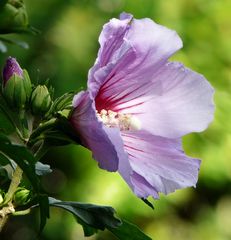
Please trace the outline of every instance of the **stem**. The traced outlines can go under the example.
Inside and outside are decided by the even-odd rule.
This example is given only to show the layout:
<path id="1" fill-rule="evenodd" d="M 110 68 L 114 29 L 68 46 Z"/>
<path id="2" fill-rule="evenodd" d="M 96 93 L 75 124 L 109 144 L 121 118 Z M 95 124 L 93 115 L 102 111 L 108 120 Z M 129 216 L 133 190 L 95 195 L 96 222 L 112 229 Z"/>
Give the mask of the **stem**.
<path id="1" fill-rule="evenodd" d="M 50 129 L 51 128 L 56 125 L 57 119 L 55 118 L 53 118 L 48 121 L 44 123 L 40 124 L 40 126 L 32 133 L 30 137 L 32 138 L 32 139 L 37 137 L 43 132 Z"/>
<path id="2" fill-rule="evenodd" d="M 4 201 L 4 203 L 6 206 L 1 209 L 0 212 L 1 213 L 0 218 L 0 232 L 1 232 L 8 219 L 9 215 L 10 214 L 11 214 L 15 211 L 13 205 L 12 206 L 12 201 L 14 194 L 16 191 L 21 181 L 22 177 L 22 173 L 23 173 L 22 169 L 18 166 L 17 166 L 13 174 L 10 186 L 9 187 L 8 191 L 6 194 Z"/>
<path id="3" fill-rule="evenodd" d="M 11 214 L 14 216 L 20 216 L 29 214 L 31 211 L 31 209 L 29 208 L 24 210 L 14 212 L 14 213 Z"/>
<path id="4" fill-rule="evenodd" d="M 14 194 L 21 181 L 22 177 L 22 173 L 23 173 L 22 169 L 18 166 L 17 166 L 14 173 L 13 174 L 10 186 L 9 187 L 7 194 L 6 192 L 6 196 L 4 202 L 4 203 L 8 203 L 11 199 L 12 200 Z"/>
<path id="5" fill-rule="evenodd" d="M 29 136 L 28 123 L 25 119 L 25 109 L 23 108 L 19 110 L 19 111 L 20 127 L 22 135 L 24 139 L 24 141 L 26 141 L 27 143 Z"/>
<path id="6" fill-rule="evenodd" d="M 0 219 L 0 234 L 1 232 L 3 229 L 3 228 L 5 225 L 7 221 L 9 216 L 7 214 L 4 218 Z"/>

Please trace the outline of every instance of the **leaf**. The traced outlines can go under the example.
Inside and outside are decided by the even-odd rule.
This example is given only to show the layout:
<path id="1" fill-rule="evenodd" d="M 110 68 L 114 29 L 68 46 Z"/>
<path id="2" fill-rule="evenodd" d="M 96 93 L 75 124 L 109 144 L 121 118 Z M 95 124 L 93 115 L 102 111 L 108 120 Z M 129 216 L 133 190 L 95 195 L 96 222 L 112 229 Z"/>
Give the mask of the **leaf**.
<path id="1" fill-rule="evenodd" d="M 82 219 L 76 218 L 77 222 L 81 225 L 82 225 L 83 230 L 84 232 L 84 236 L 88 237 L 94 235 L 96 233 L 97 233 L 98 230 L 95 228 L 91 227 L 81 220 Z"/>
<path id="2" fill-rule="evenodd" d="M 81 224 L 83 228 L 85 236 L 90 236 L 97 232 L 97 229 L 103 230 L 107 229 L 113 233 L 118 239 L 125 240 L 151 240 L 151 238 L 146 235 L 135 225 L 124 220 L 122 222 L 118 219 L 114 217 L 115 210 L 113 208 L 106 206 L 99 206 L 91 204 L 87 204 L 75 202 L 63 202 L 49 197 L 49 205 L 62 208 L 72 213 L 76 218 L 79 224 Z"/>
<path id="3" fill-rule="evenodd" d="M 39 179 L 36 174 L 36 159 L 32 154 L 27 148 L 23 146 L 15 145 L 11 144 L 9 140 L 5 135 L 1 134 L 0 135 L 0 152 L 3 152 L 7 157 L 7 158 L 11 164 L 10 158 L 11 159 L 18 164 L 25 174 L 30 182 L 33 188 L 37 195 L 37 198 L 40 209 L 40 231 L 43 229 L 46 223 L 46 220 L 49 216 L 49 204 L 47 195 L 44 195 L 40 194 L 40 183 Z M 47 172 L 48 170 L 48 166 L 42 164 L 38 164 L 37 167 L 41 173 L 42 170 Z"/>
<path id="4" fill-rule="evenodd" d="M 36 174 L 40 176 L 48 174 L 52 172 L 52 170 L 49 165 L 45 164 L 40 163 L 42 162 L 37 162 L 35 166 L 35 168 Z"/>
<path id="5" fill-rule="evenodd" d="M 49 204 L 52 206 L 59 207 L 64 209 L 72 213 L 77 219 L 79 223 L 83 225 L 83 227 L 88 234 L 92 233 L 92 229 L 90 229 L 91 233 L 86 227 L 92 227 L 98 229 L 103 230 L 106 228 L 115 228 L 121 225 L 121 221 L 114 216 L 115 212 L 115 210 L 111 207 L 105 206 L 101 206 L 90 204 L 81 203 L 75 202 L 64 202 L 57 200 L 53 198 L 49 198 Z"/>
<path id="6" fill-rule="evenodd" d="M 23 41 L 12 39 L 1 37 L 0 36 L 0 40 L 3 42 L 16 45 L 22 48 L 26 49 L 30 48 L 29 47 L 28 43 L 27 43 Z"/>
<path id="7" fill-rule="evenodd" d="M 49 200 L 47 195 L 45 194 L 42 194 L 38 195 L 38 201 L 40 209 L 40 231 L 41 233 L 44 228 L 46 224 L 46 222 L 49 217 Z"/>
<path id="8" fill-rule="evenodd" d="M 135 225 L 124 220 L 122 221 L 122 225 L 116 228 L 110 228 L 109 226 L 108 230 L 112 232 L 118 239 L 125 240 L 152 240 L 151 238 L 146 235 Z"/>
<path id="9" fill-rule="evenodd" d="M 2 152 L 9 158 L 16 162 L 23 171 L 31 183 L 35 191 L 38 192 L 39 190 L 39 180 L 36 175 L 35 170 L 35 164 L 36 160 L 32 154 L 25 147 L 17 145 L 14 145 L 6 141 L 2 136 L 2 134 L 0 134 L 0 151 Z"/>
<path id="10" fill-rule="evenodd" d="M 37 195 L 37 198 L 40 209 L 40 230 L 41 232 L 46 223 L 47 218 L 49 218 L 49 207 L 48 196 L 46 195 L 41 195 L 40 192 L 40 183 L 39 178 L 36 176 L 46 174 L 51 172 L 50 166 L 48 165 L 43 164 L 39 162 L 36 163 L 37 160 L 33 155 L 26 147 L 17 145 L 13 145 L 9 140 L 4 134 L 0 134 L 0 151 L 5 155 L 2 155 L 6 158 L 3 160 L 9 160 L 7 161 L 11 164 L 12 160 L 18 164 L 19 166 L 23 171 L 29 180 L 31 184 Z"/>

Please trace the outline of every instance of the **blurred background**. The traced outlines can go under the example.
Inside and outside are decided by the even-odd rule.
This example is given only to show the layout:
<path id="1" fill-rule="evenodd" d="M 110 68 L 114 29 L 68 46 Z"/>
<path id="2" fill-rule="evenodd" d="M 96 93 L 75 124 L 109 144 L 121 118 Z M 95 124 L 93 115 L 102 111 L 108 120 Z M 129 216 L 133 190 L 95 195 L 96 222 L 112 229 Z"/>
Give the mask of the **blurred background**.
<path id="1" fill-rule="evenodd" d="M 171 239 L 186 240 L 226 240 L 231 239 L 231 72 L 231 20 L 230 16 L 231 0 L 142 0 L 48 0 L 33 1 L 25 0 L 31 24 L 42 32 L 38 35 L 22 35 L 15 38 L 27 41 L 31 47 L 27 50 L 11 45 L 7 53 L 0 53 L 0 66 L 2 67 L 7 55 L 15 56 L 21 65 L 29 71 L 31 78 L 33 82 L 50 79 L 51 84 L 56 88 L 55 97 L 71 90 L 85 88 L 88 70 L 94 63 L 98 48 L 98 37 L 104 23 L 113 17 L 117 17 L 121 11 L 131 12 L 136 18 L 148 17 L 160 24 L 176 30 L 182 39 L 185 46 L 171 59 L 183 62 L 187 66 L 204 75 L 216 89 L 215 99 L 216 107 L 215 120 L 204 133 L 194 134 L 184 137 L 184 148 L 188 155 L 202 159 L 199 181 L 196 189 L 191 188 L 178 191 L 167 196 L 161 195 L 160 200 L 156 201 L 149 199 L 156 206 L 153 211 L 134 195 L 118 174 L 109 173 L 98 168 L 89 151 L 80 146 L 70 146 L 51 151 L 44 157 L 43 162 L 48 163 L 55 168 L 53 173 L 42 179 L 44 189 L 54 197 L 66 200 L 81 201 L 113 206 L 120 216 L 136 224 L 147 234 L 152 238 L 158 240 L 166 240 Z M 81 228 L 75 221 L 72 215 L 59 209 L 52 209 L 50 219 L 40 239 L 45 240 L 80 240 L 85 239 Z M 32 214 L 24 217 L 12 218 L 7 227 L 8 239 L 13 240 L 31 240 L 35 238 L 39 220 L 36 210 Z M 108 232 L 100 232 L 88 240 L 110 240 L 116 239 Z"/>

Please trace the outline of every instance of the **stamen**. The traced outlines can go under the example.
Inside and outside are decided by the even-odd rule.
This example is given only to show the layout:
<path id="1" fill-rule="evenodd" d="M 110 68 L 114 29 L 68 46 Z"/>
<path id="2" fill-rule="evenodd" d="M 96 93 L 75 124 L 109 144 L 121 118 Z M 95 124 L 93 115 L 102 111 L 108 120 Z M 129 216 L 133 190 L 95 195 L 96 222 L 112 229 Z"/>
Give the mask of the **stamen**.
<path id="1" fill-rule="evenodd" d="M 106 126 L 112 128 L 116 127 L 120 129 L 121 131 L 130 130 L 140 130 L 141 128 L 141 124 L 140 120 L 136 117 L 130 114 L 127 114 L 117 113 L 113 111 L 109 110 L 102 109 L 99 114 L 97 111 L 97 116 L 99 120 L 103 122 Z"/>

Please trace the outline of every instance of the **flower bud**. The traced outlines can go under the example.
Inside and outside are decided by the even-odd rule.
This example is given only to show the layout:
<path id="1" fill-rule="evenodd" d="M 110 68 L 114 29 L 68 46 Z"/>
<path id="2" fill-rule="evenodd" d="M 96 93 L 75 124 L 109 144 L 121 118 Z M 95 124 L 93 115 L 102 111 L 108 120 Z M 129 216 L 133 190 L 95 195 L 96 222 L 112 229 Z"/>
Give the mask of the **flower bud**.
<path id="1" fill-rule="evenodd" d="M 17 188 L 19 189 L 15 192 L 13 200 L 14 200 L 14 204 L 20 206 L 20 205 L 24 205 L 28 203 L 30 201 L 31 197 L 30 191 L 24 188 Z"/>
<path id="2" fill-rule="evenodd" d="M 32 89 L 31 88 L 31 82 L 28 74 L 26 70 L 22 70 L 20 66 L 17 62 L 15 58 L 9 57 L 6 62 L 5 66 L 3 70 L 3 94 L 9 104 L 14 107 L 19 108 L 23 108 L 28 101 L 30 97 Z"/>
<path id="3" fill-rule="evenodd" d="M 2 8 L 0 12 L 0 20 L 1 18 L 0 25 L 0 33 L 6 33 L 15 32 L 18 30 L 26 29 L 28 25 L 28 17 L 23 0 L 15 0 L 13 1 L 8 1 Z"/>
<path id="4" fill-rule="evenodd" d="M 9 57 L 7 60 L 3 70 L 3 86 L 5 86 L 5 85 L 10 78 L 15 74 L 22 78 L 23 78 L 23 71 L 18 63 L 15 58 Z"/>
<path id="5" fill-rule="evenodd" d="M 42 115 L 46 113 L 47 113 L 50 108 L 51 104 L 51 99 L 50 94 L 46 86 L 44 85 L 38 85 L 34 90 L 32 93 L 31 97 L 31 101 L 32 113 L 36 115 Z"/>

